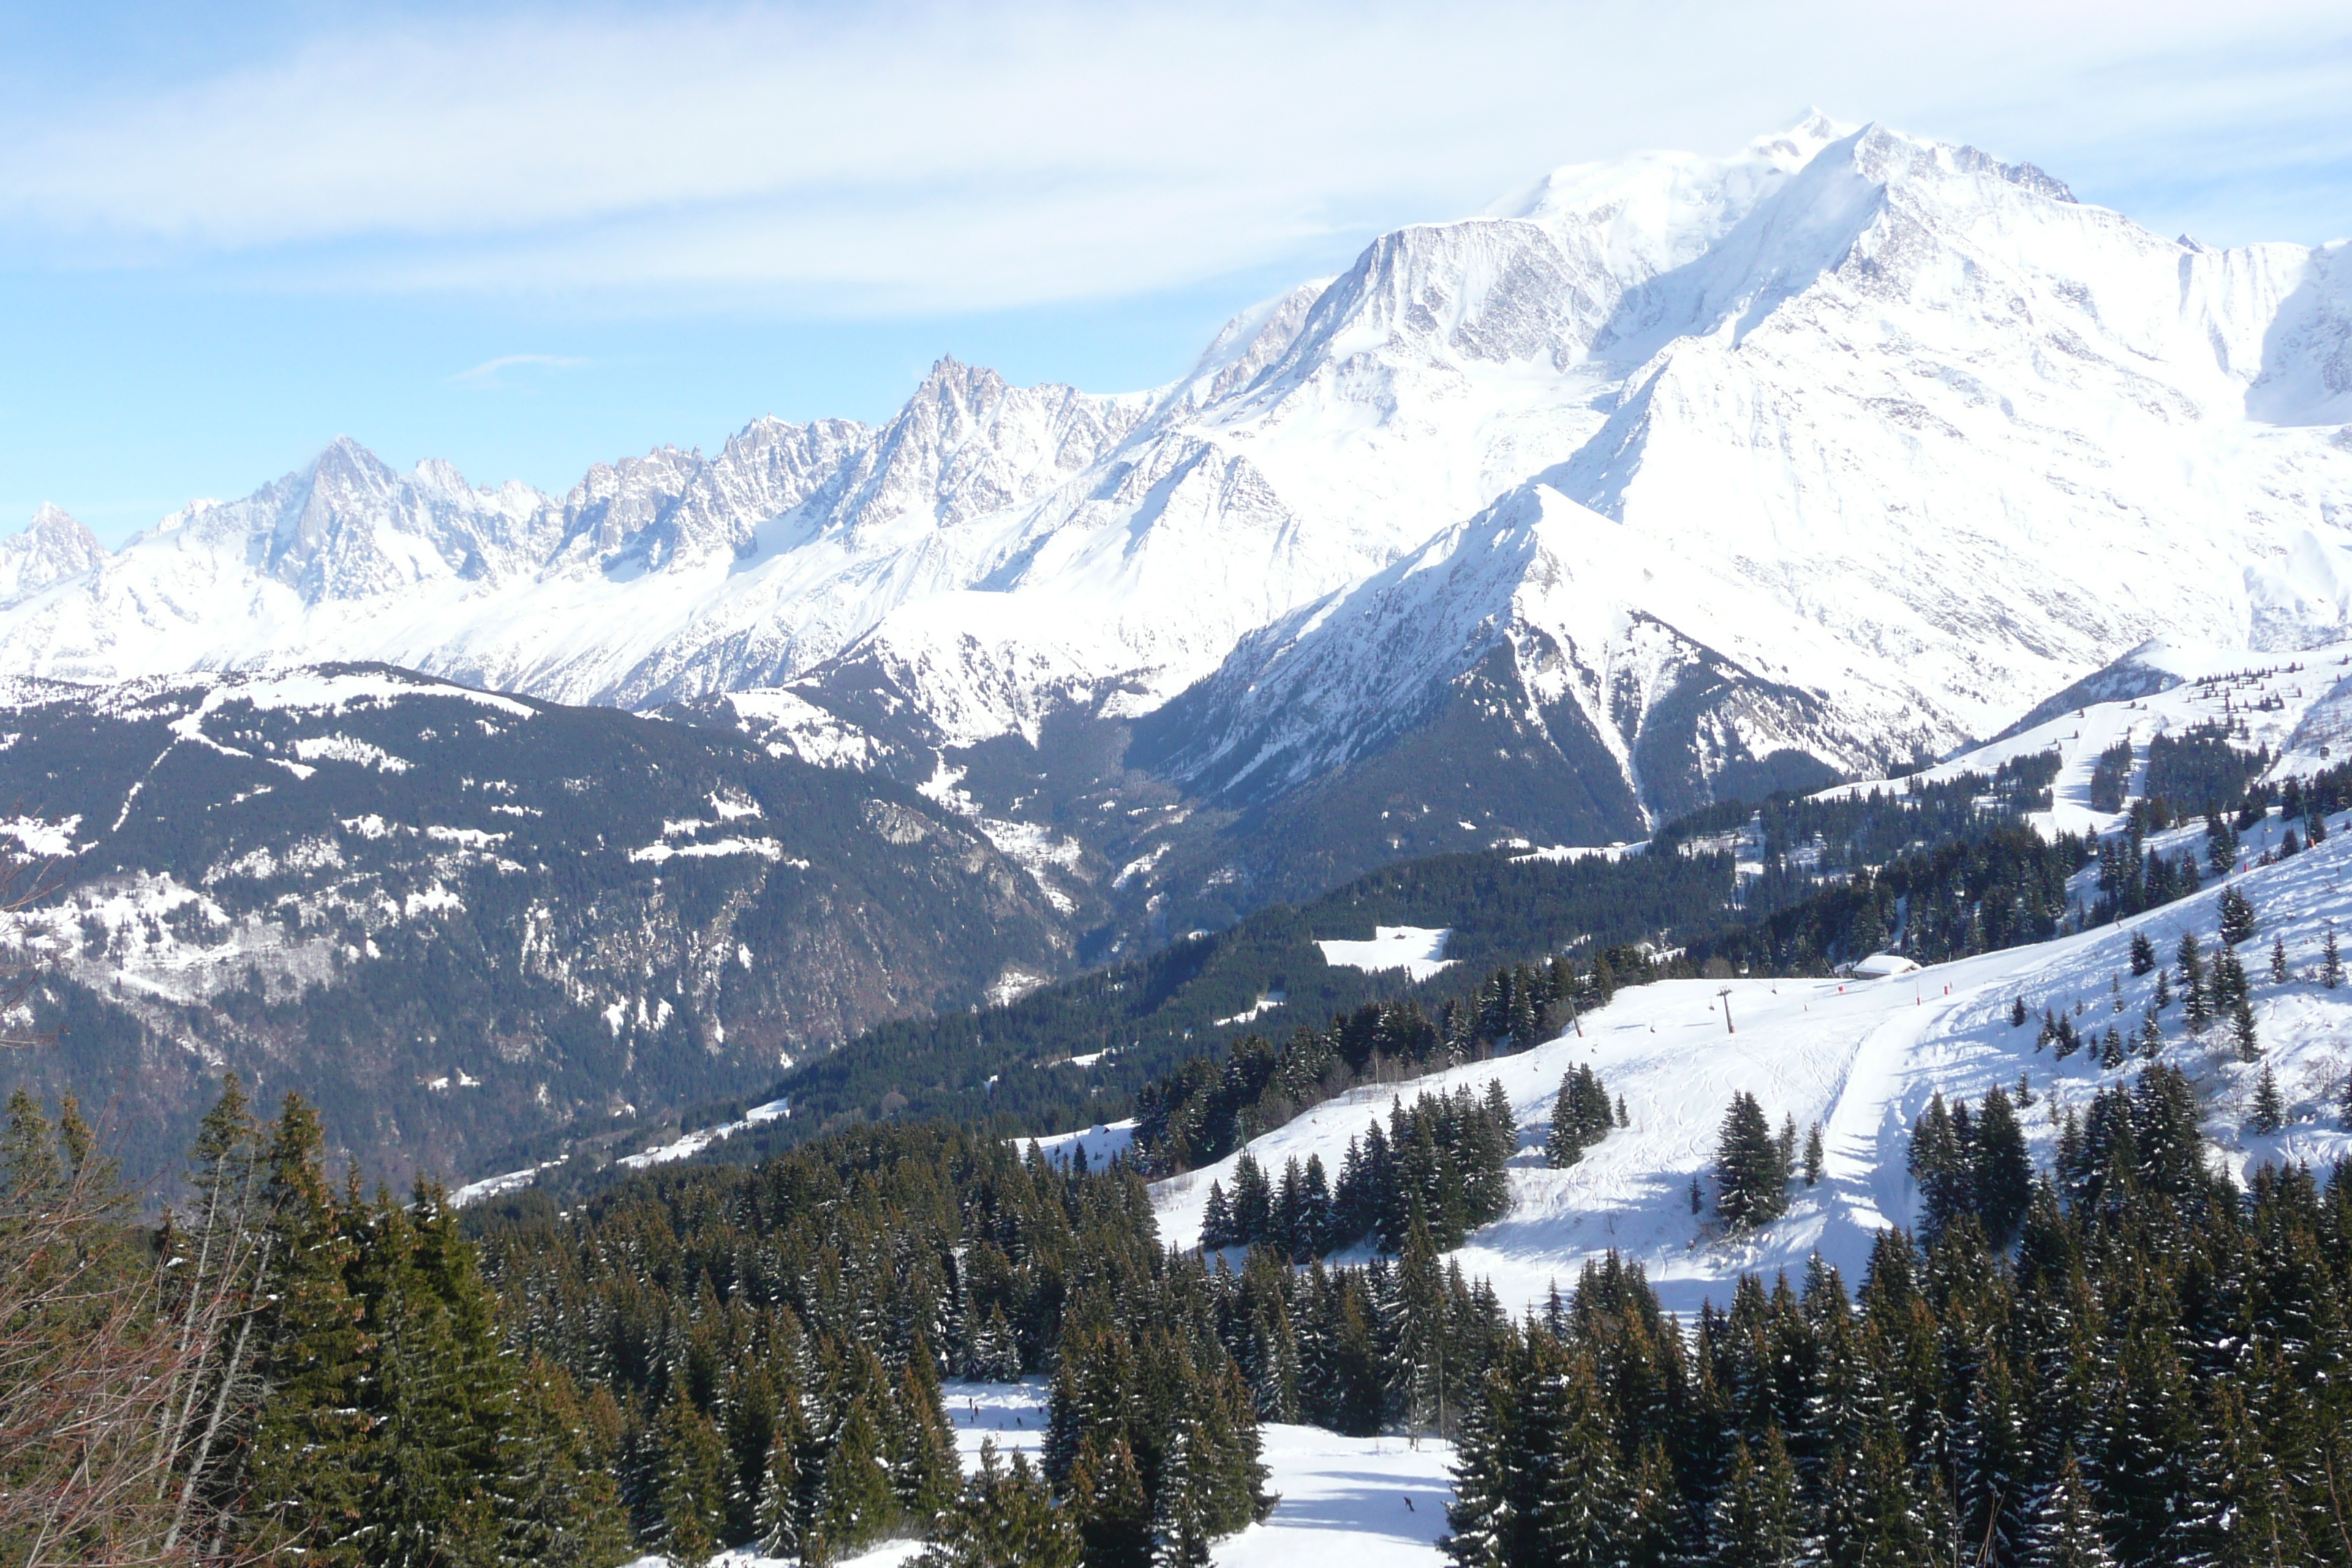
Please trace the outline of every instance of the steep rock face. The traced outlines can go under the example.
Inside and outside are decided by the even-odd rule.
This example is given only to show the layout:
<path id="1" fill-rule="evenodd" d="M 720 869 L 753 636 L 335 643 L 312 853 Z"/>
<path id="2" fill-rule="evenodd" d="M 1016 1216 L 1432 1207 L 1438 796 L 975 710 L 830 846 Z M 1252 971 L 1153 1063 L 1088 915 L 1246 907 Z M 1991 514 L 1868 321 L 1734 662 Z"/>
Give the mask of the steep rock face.
<path id="1" fill-rule="evenodd" d="M 1539 484 L 1517 493 L 1355 589 L 1246 638 L 1217 674 L 1141 722 L 1138 752 L 1204 793 L 1259 805 L 1387 751 L 1444 713 L 1474 684 L 1494 693 L 1527 745 L 1566 775 L 1606 768 L 1621 784 L 1622 805 L 1586 824 L 1507 823 L 1522 834 L 1560 826 L 1638 837 L 1645 808 L 1664 816 L 1706 802 L 1727 768 L 1747 784 L 1766 758 L 1794 752 L 1850 770 L 1958 738 L 1919 721 L 1916 694 L 1902 689 L 1834 691 L 1826 681 L 1841 651 L 1797 616 L 1736 619 L 1748 595 L 1718 574 L 1654 551 L 1628 530 Z"/>
<path id="2" fill-rule="evenodd" d="M 1016 389 L 992 370 L 962 365 L 950 358 L 940 362 L 903 410 L 845 465 L 820 513 L 827 526 L 855 530 L 881 528 L 914 517 L 947 530 L 1018 503 L 1083 471 L 1132 430 L 1146 411 L 1140 398 L 1106 399 L 1056 384 Z"/>
<path id="3" fill-rule="evenodd" d="M 757 524 L 803 503 L 872 438 L 870 429 L 855 422 L 827 419 L 799 425 L 762 416 L 731 437 L 716 460 L 667 447 L 639 458 L 594 466 L 564 500 L 564 552 L 574 567 L 624 574 L 732 560 L 755 549 Z"/>
<path id="4" fill-rule="evenodd" d="M 92 570 L 105 559 L 107 552 L 87 528 L 58 507 L 46 503 L 37 510 L 25 531 L 0 540 L 0 606 L 10 605 L 45 588 Z"/>

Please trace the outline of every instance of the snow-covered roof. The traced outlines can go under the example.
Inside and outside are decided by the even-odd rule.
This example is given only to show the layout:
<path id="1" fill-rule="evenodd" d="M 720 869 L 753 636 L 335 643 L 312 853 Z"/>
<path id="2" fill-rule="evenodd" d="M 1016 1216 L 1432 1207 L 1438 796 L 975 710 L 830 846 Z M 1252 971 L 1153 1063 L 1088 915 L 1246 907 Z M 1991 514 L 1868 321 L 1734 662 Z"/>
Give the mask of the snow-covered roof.
<path id="1" fill-rule="evenodd" d="M 1922 967 L 1916 963 L 1900 955 L 1878 952 L 1855 964 L 1852 973 L 1858 978 L 1876 978 L 1915 972 Z"/>

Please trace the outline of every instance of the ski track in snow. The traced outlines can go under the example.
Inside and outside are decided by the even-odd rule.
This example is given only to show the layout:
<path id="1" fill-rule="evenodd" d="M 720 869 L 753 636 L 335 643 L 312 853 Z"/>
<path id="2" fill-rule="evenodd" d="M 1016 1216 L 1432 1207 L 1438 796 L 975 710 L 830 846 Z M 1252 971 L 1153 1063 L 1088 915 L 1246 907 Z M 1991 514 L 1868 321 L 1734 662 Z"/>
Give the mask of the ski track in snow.
<path id="1" fill-rule="evenodd" d="M 1643 1265 L 1668 1309 L 1689 1313 L 1709 1298 L 1725 1304 L 1738 1274 L 1799 1271 L 1815 1250 L 1857 1284 L 1877 1230 L 1913 1223 L 1916 1194 L 1905 1169 L 1909 1130 L 1934 1093 L 1973 1100 L 2027 1074 L 2037 1103 L 2021 1115 L 2040 1163 L 2054 1154 L 2053 1109 L 2083 1108 L 2098 1089 L 2133 1080 L 2142 1062 L 2103 1070 L 2089 1049 L 2061 1062 L 2033 1046 L 2042 1008 L 2084 1006 L 2076 1026 L 2095 1038 L 2112 1024 L 2129 1040 L 2151 998 L 2156 976 L 2129 976 L 2130 935 L 2146 930 L 2167 964 L 2185 929 L 2211 952 L 2223 886 L 2242 886 L 2262 916 L 2261 934 L 2242 948 L 2261 1038 L 2291 1113 L 2285 1129 L 2263 1137 L 2241 1131 L 2262 1066 L 2237 1063 L 2225 1021 L 2189 1039 L 2179 1000 L 2161 1016 L 2166 1055 L 2199 1085 L 2216 1155 L 2242 1180 L 2263 1162 L 2307 1161 L 2316 1168 L 2352 1152 L 2336 1112 L 2352 1053 L 2352 985 L 2330 992 L 2314 979 L 2329 919 L 2346 912 L 2352 873 L 2352 815 L 2317 849 L 2209 885 L 2197 895 L 2095 931 L 1874 980 L 1683 980 L 1626 989 L 1572 1032 L 1525 1053 L 1463 1066 L 1402 1084 L 1358 1089 L 1254 1141 L 1248 1150 L 1277 1178 L 1285 1161 L 1318 1153 L 1335 1180 L 1349 1142 L 1396 1097 L 1501 1082 L 1520 1121 L 1511 1213 L 1475 1234 L 1457 1256 L 1466 1275 L 1487 1277 L 1514 1311 L 1573 1287 L 1584 1263 L 1612 1249 Z M 1687 1200 L 1692 1176 L 1709 1177 L 1721 1116 L 1735 1091 L 1754 1092 L 1777 1128 L 1784 1116 L 1823 1128 L 1826 1166 L 1819 1186 L 1796 1185 L 1789 1215 L 1748 1237 L 1720 1237 L 1709 1213 L 1694 1217 Z M 1581 1061 L 1626 1100 L 1630 1121 L 1565 1171 L 1545 1168 L 1539 1150 L 1563 1073 Z M 1195 1246 L 1211 1180 L 1230 1184 L 1237 1154 L 1153 1187 L 1164 1240 Z M 2271 941 L 2284 936 L 2292 978 L 2268 979 Z M 2008 1021 L 2011 1000 L 2022 995 L 2032 1016 L 2021 1029 Z M 2176 844 L 2202 839 L 2195 826 L 2168 835 Z"/>
<path id="2" fill-rule="evenodd" d="M 1428 1568 L 1445 1561 L 1433 1543 L 1445 1529 L 1444 1507 L 1451 1495 L 1452 1444 L 1392 1436 L 1361 1438 L 1342 1436 L 1308 1426 L 1269 1424 L 1261 1428 L 1269 1489 L 1279 1500 L 1268 1520 L 1213 1544 L 1213 1568 L 1294 1568 L 1299 1564 L 1344 1561 L 1353 1568 Z M 1037 1463 L 1046 1420 L 1047 1383 L 1040 1377 L 1011 1384 L 948 1381 L 941 1389 L 966 1471 L 976 1470 L 983 1441 L 992 1441 L 1003 1462 L 1018 1451 Z M 898 1568 L 920 1553 L 919 1542 L 890 1542 L 844 1561 L 840 1568 Z M 712 1559 L 709 1568 L 786 1568 L 782 1561 L 733 1551 Z M 641 1558 L 629 1568 L 658 1568 L 664 1558 Z"/>

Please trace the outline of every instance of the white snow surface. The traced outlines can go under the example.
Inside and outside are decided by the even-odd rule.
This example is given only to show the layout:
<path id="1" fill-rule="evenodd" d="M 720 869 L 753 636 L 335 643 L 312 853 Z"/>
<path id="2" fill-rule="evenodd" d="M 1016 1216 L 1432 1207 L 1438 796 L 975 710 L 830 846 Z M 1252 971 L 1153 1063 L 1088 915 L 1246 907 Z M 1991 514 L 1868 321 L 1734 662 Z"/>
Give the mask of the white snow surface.
<path id="1" fill-rule="evenodd" d="M 1669 981 L 1624 990 L 1572 1032 L 1525 1053 L 1351 1093 L 1252 1142 L 1248 1152 L 1272 1169 L 1315 1153 L 1336 1173 L 1349 1142 L 1397 1097 L 1500 1081 L 1519 1118 L 1522 1148 L 1511 1169 L 1512 1212 L 1475 1234 L 1457 1256 L 1465 1274 L 1491 1278 L 1509 1310 L 1539 1304 L 1553 1285 L 1572 1289 L 1584 1262 L 1613 1249 L 1643 1266 L 1669 1310 L 1692 1312 L 1707 1298 L 1725 1304 L 1738 1274 L 1801 1269 L 1815 1250 L 1857 1284 L 1877 1230 L 1915 1222 L 1916 1194 L 1905 1169 L 1909 1130 L 1935 1093 L 1978 1101 L 1988 1089 L 2029 1078 L 2037 1103 L 2021 1116 L 2040 1164 L 2054 1151 L 2053 1108 L 2083 1107 L 2099 1088 L 2131 1081 L 2142 1062 L 2103 1070 L 2091 1051 L 2057 1062 L 2034 1046 L 2042 1009 L 2085 1005 L 2076 1026 L 2095 1037 L 2112 1024 L 2129 1038 L 2150 1002 L 2155 978 L 2128 975 L 2129 939 L 2145 930 L 2168 961 L 2184 930 L 2211 949 L 2222 887 L 2240 886 L 2260 912 L 2262 932 L 2242 950 L 2264 1054 L 2290 1110 L 2288 1125 L 2272 1136 L 2242 1131 L 2260 1067 L 2239 1063 L 2221 1023 L 2189 1039 L 2178 1002 L 2161 1017 L 2165 1057 L 2189 1072 L 2205 1105 L 2213 1157 L 2241 1179 L 2263 1163 L 2308 1162 L 2316 1169 L 2352 1151 L 2336 1111 L 2352 1056 L 2352 985 L 2328 991 L 2315 977 L 2328 923 L 2352 914 L 2352 815 L 2317 849 L 2209 885 L 2199 894 L 2095 931 L 1873 981 L 1798 980 Z M 1688 1205 L 1692 1177 L 1708 1181 L 1720 1122 L 1733 1093 L 1755 1093 L 1773 1123 L 1821 1124 L 1828 1160 L 1819 1186 L 1797 1186 L 1790 1214 L 1750 1236 L 1728 1239 Z M 1542 1164 L 1541 1140 L 1564 1072 L 1590 1064 L 1611 1093 L 1623 1095 L 1631 1121 L 1564 1171 Z M 1164 1240 L 1195 1246 L 1210 1182 L 1230 1183 L 1236 1155 L 1153 1187 Z M 2282 984 L 2267 978 L 2271 941 L 2284 937 L 2293 977 Z M 2022 996 L 2032 1016 L 2025 1028 L 2011 1027 L 2010 1007 Z"/>
<path id="2" fill-rule="evenodd" d="M 685 1135 L 680 1138 L 619 1159 L 615 1163 L 635 1171 L 691 1157 L 750 1127 L 790 1116 L 789 1100 L 779 1100 L 749 1109 L 740 1120 L 717 1124 Z"/>
<path id="3" fill-rule="evenodd" d="M 1267 1424 L 1261 1428 L 1268 1489 L 1280 1498 L 1269 1519 L 1213 1545 L 1213 1568 L 1295 1568 L 1296 1564 L 1345 1562 L 1352 1568 L 1433 1568 L 1445 1561 L 1433 1543 L 1445 1531 L 1444 1506 L 1451 1496 L 1452 1445 L 1430 1438 L 1414 1442 L 1402 1436 L 1344 1437 L 1309 1426 Z M 1019 1451 L 1036 1463 L 1046 1420 L 1048 1388 L 1043 1379 L 1006 1384 L 947 1380 L 941 1389 L 966 1470 L 977 1470 L 983 1442 L 992 1442 L 1004 1463 Z M 894 1541 L 843 1561 L 841 1568 L 900 1568 L 921 1552 L 919 1542 Z M 787 1568 L 783 1561 L 737 1551 L 712 1558 L 707 1568 Z M 668 1559 L 646 1556 L 629 1568 L 666 1568 Z"/>
<path id="4" fill-rule="evenodd" d="M 2126 804 L 2142 793 L 2149 742 L 2157 734 L 2178 735 L 2198 726 L 2222 725 L 2240 730 L 2232 742 L 2243 748 L 2266 747 L 2278 758 L 2269 776 L 2275 779 L 2311 773 L 2352 759 L 2352 642 L 2335 641 L 2288 653 L 2240 647 L 2194 647 L 2166 639 L 2145 643 L 2095 679 L 2159 689 L 2126 698 L 2085 701 L 1994 742 L 1973 747 L 1917 775 L 1924 782 L 1941 782 L 1966 773 L 1991 773 L 2004 762 L 2054 750 L 2061 758 L 2051 811 L 2032 819 L 2042 832 L 2115 832 L 2126 813 L 2094 810 L 2089 796 L 2093 771 L 2103 751 L 2129 741 L 2136 755 Z M 1882 782 L 1843 785 L 1822 792 L 1818 798 L 1904 788 Z"/>
<path id="5" fill-rule="evenodd" d="M 1377 926 L 1370 941 L 1323 940 L 1316 942 L 1327 963 L 1373 973 L 1402 969 L 1414 983 L 1426 979 L 1449 967 L 1454 961 L 1443 957 L 1452 929 L 1402 926 Z"/>
<path id="6" fill-rule="evenodd" d="M 894 685 L 940 745 L 1024 734 L 1067 705 L 1135 716 L 1213 674 L 1227 686 L 1185 754 L 1197 768 L 1280 783 L 1363 753 L 1490 651 L 1507 654 L 1541 712 L 1589 725 L 1639 786 L 1633 750 L 1647 715 L 1696 664 L 1729 668 L 1747 694 L 1711 722 L 1703 760 L 1798 745 L 1853 772 L 2000 730 L 2025 694 L 2053 691 L 2157 634 L 2218 647 L 2298 648 L 2352 630 L 2352 246 L 2204 247 L 2156 236 L 2033 169 L 1960 147 L 1814 117 L 1720 159 L 1664 153 L 1559 171 L 1481 216 L 1384 235 L 1349 268 L 1235 317 L 1179 383 L 1133 395 L 1017 386 L 946 360 L 886 426 L 754 420 L 713 458 L 668 448 L 592 469 L 566 496 L 471 485 L 442 461 L 397 473 L 349 440 L 243 500 L 194 503 L 108 554 L 47 511 L 0 557 L 0 669 L 79 680 L 362 658 L 546 697 L 638 705 L 732 691 L 771 693 L 849 660 Z M 877 743 L 788 694 L 752 698 L 773 746 L 835 765 L 872 766 Z"/>
<path id="7" fill-rule="evenodd" d="M 1108 1161 L 1132 1148 L 1137 1121 L 1131 1118 L 1108 1123 L 1097 1123 L 1084 1131 L 1021 1141 L 1024 1150 L 1034 1143 L 1049 1163 L 1058 1165 L 1068 1163 L 1082 1148 L 1089 1169 L 1098 1170 Z M 1070 1058 L 1069 1066 L 1090 1066 L 1101 1058 L 1099 1055 Z"/>

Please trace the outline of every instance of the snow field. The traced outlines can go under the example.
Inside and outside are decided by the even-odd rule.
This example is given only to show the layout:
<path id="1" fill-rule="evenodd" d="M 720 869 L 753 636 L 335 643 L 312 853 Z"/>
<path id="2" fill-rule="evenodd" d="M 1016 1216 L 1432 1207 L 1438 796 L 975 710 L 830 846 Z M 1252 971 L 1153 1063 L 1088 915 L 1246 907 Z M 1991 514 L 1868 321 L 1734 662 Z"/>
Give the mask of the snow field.
<path id="1" fill-rule="evenodd" d="M 1269 1519 L 1214 1545 L 1213 1568 L 1292 1568 L 1298 1564 L 1344 1561 L 1353 1568 L 1430 1568 L 1444 1561 L 1433 1543 L 1445 1531 L 1444 1507 L 1452 1495 L 1453 1445 L 1432 1439 L 1344 1437 L 1309 1426 L 1268 1424 L 1262 1430 L 1269 1489 L 1280 1499 Z M 992 1440 L 1003 1461 L 1020 1452 L 1037 1463 L 1047 1416 L 1048 1384 L 1041 1377 L 1009 1384 L 948 1381 L 941 1389 L 966 1471 L 977 1470 L 982 1442 Z M 888 1542 L 843 1562 L 842 1568 L 899 1568 L 920 1553 L 919 1542 Z M 709 1568 L 784 1568 L 781 1561 L 733 1551 L 711 1559 Z M 662 1568 L 667 1560 L 647 1556 L 629 1568 Z"/>
<path id="2" fill-rule="evenodd" d="M 1972 749 L 1917 775 L 1925 782 L 1940 782 L 1971 772 L 1989 774 L 2005 762 L 2054 750 L 2060 753 L 2061 766 L 2053 786 L 2053 810 L 2032 818 L 2043 834 L 2113 832 L 2123 824 L 2125 814 L 2096 811 L 2088 802 L 2092 774 L 2101 752 L 2128 739 L 2137 755 L 2126 794 L 2137 797 L 2145 782 L 2148 743 L 2157 734 L 2178 735 L 2197 725 L 2243 722 L 2249 733 L 2237 744 L 2266 747 L 2282 756 L 2271 777 L 2306 774 L 2352 753 L 2321 756 L 2326 740 L 2316 735 L 2340 700 L 2337 688 L 2352 679 L 2352 643 L 2332 643 L 2295 652 L 2180 647 L 2158 641 L 2136 648 L 2126 661 L 2179 677 L 2181 684 L 2140 698 L 2087 704 L 1996 742 Z M 1903 782 L 1840 785 L 1814 798 L 1864 795 L 1874 789 L 1901 792 Z"/>
<path id="3" fill-rule="evenodd" d="M 1935 1093 L 1978 1101 L 1987 1089 L 2029 1078 L 2036 1102 L 2021 1116 L 2039 1164 L 2053 1158 L 2058 1114 L 2138 1075 L 2140 1060 L 2103 1070 L 2093 1048 L 2059 1062 L 2033 1047 L 2042 1008 L 2083 1009 L 2074 1023 L 2094 1042 L 2111 1024 L 2129 1041 L 2151 999 L 2155 978 L 2128 975 L 2130 936 L 2147 931 L 2167 966 L 2183 930 L 2212 952 L 2221 881 L 2194 896 L 2095 931 L 1874 981 L 1799 980 L 1670 981 L 1625 990 L 1573 1032 L 1519 1055 L 1451 1068 L 1403 1084 L 1358 1089 L 1254 1141 L 1248 1150 L 1277 1179 L 1286 1160 L 1318 1154 L 1335 1181 L 1348 1144 L 1396 1098 L 1500 1081 L 1519 1119 L 1521 1147 L 1510 1171 L 1514 1209 L 1475 1234 L 1456 1256 L 1466 1275 L 1489 1278 L 1509 1310 L 1538 1305 L 1553 1286 L 1571 1289 L 1585 1262 L 1612 1249 L 1643 1265 L 1668 1309 L 1687 1313 L 1710 1298 L 1723 1304 L 1740 1273 L 1797 1272 L 1815 1250 L 1857 1283 L 1876 1230 L 1914 1222 L 1916 1194 L 1906 1171 L 1909 1130 Z M 2329 992 L 2312 977 L 2331 918 L 2352 943 L 2352 832 L 2338 832 L 2315 851 L 2231 879 L 2255 904 L 2263 930 L 2242 949 L 2264 1056 L 2261 1065 L 2236 1062 L 2225 1020 L 2189 1038 L 2178 999 L 2161 1017 L 2165 1058 L 2187 1071 L 2201 1094 L 2215 1159 L 2241 1179 L 2265 1162 L 2326 1163 L 2352 1152 L 2336 1110 L 2352 1059 L 2352 986 Z M 1725 1238 L 1713 1222 L 1711 1173 L 1718 1126 L 1733 1093 L 1753 1092 L 1777 1128 L 1785 1117 L 1823 1128 L 1826 1168 L 1817 1187 L 1794 1186 L 1789 1214 L 1747 1237 Z M 1563 1072 L 1582 1061 L 1626 1102 L 1630 1121 L 1564 1171 L 1544 1167 L 1539 1145 Z M 1236 1155 L 1154 1186 L 1164 1239 L 1195 1246 L 1211 1180 L 1230 1185 Z M 2258 1136 L 2242 1130 L 2263 1064 L 2274 1071 L 2289 1116 L 2280 1132 Z M 2268 979 L 2272 938 L 2284 936 L 2292 978 L 2281 984 Z M 1695 1175 L 1707 1191 L 1707 1213 L 1693 1215 L 1688 1194 Z M 2021 995 L 2032 1014 L 2024 1028 L 2011 1027 L 2009 1008 Z"/>
<path id="4" fill-rule="evenodd" d="M 1326 963 L 1335 967 L 1352 967 L 1370 973 L 1402 968 L 1416 984 L 1441 972 L 1455 962 L 1443 957 L 1451 928 L 1418 928 L 1407 926 L 1376 926 L 1372 941 L 1318 941 Z"/>
<path id="5" fill-rule="evenodd" d="M 1055 1135 L 1047 1138 L 1019 1141 L 1024 1151 L 1034 1143 L 1047 1161 L 1057 1165 L 1068 1163 L 1076 1151 L 1083 1148 L 1089 1170 L 1100 1170 L 1107 1162 L 1132 1147 L 1137 1121 L 1131 1118 L 1106 1124 L 1098 1123 L 1085 1131 Z M 1097 1056 L 1085 1058 L 1070 1058 L 1070 1065 L 1090 1065 L 1100 1058 Z"/>

